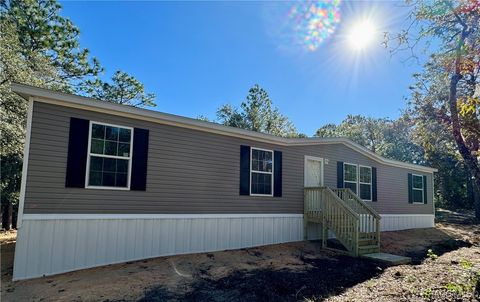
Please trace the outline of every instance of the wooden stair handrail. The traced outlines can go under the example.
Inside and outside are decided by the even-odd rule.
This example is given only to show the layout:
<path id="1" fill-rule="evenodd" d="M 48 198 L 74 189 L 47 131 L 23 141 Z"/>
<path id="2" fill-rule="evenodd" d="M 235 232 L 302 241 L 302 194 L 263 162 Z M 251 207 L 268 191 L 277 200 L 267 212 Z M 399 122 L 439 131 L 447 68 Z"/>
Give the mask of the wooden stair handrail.
<path id="1" fill-rule="evenodd" d="M 367 232 L 371 232 L 367 235 L 370 239 L 375 241 L 377 246 L 380 247 L 380 223 L 381 217 L 376 210 L 375 210 L 369 205 L 365 202 L 356 194 L 349 188 L 342 188 L 340 189 L 334 189 L 335 192 L 342 192 L 340 195 L 344 198 L 354 201 L 355 204 L 360 207 L 368 213 L 367 215 L 371 215 L 374 218 L 373 221 L 367 218 L 362 217 L 360 220 L 360 224 L 363 230 L 366 224 Z M 345 193 L 349 194 L 347 197 Z"/>
<path id="2" fill-rule="evenodd" d="M 356 217 L 359 218 L 359 217 L 358 213 L 357 213 L 336 194 L 333 192 L 331 188 L 327 187 L 305 187 L 304 189 L 305 191 L 312 190 L 325 190 L 330 193 L 331 193 L 333 198 L 346 210 Z"/>
<path id="3" fill-rule="evenodd" d="M 351 197 L 356 201 L 372 215 L 376 218 L 379 219 L 381 219 L 381 217 L 376 210 L 366 203 L 356 194 L 349 188 L 340 188 L 335 190 L 342 191 L 342 190 L 348 192 Z"/>

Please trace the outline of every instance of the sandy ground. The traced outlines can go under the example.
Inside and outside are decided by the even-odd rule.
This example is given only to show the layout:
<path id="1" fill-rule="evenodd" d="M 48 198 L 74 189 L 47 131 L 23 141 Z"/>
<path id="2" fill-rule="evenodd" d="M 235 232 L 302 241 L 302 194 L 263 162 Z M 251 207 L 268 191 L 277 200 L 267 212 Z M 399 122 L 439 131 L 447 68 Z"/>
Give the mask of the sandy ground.
<path id="1" fill-rule="evenodd" d="M 480 225 L 460 223 L 443 223 L 436 224 L 436 229 L 424 229 L 382 233 L 382 251 L 409 256 L 413 259 L 412 264 L 385 268 L 381 275 L 347 289 L 340 294 L 330 297 L 326 301 L 403 301 L 407 302 L 414 301 L 480 301 Z M 425 253 L 425 248 L 431 249 L 432 253 Z"/>
<path id="2" fill-rule="evenodd" d="M 415 261 L 410 265 L 389 267 L 363 259 L 349 257 L 321 250 L 318 242 L 301 242 L 230 251 L 156 258 L 151 260 L 134 262 L 91 269 L 31 280 L 11 282 L 15 233 L 0 234 L 1 252 L 1 301 L 224 301 L 297 301 L 301 300 L 366 301 L 474 301 L 475 290 L 480 295 L 480 225 L 443 223 L 432 229 L 421 229 L 382 233 L 382 251 L 410 256 Z M 427 249 L 432 249 L 434 253 L 427 256 Z"/>

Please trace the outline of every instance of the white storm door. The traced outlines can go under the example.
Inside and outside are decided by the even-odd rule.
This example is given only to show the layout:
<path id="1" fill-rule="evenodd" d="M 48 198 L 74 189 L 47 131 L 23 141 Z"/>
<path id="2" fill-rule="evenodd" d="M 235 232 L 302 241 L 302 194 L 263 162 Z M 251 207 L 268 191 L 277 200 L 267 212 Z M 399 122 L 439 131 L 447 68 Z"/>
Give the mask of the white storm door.
<path id="1" fill-rule="evenodd" d="M 305 161 L 304 170 L 305 168 L 304 177 L 304 187 L 319 187 L 323 186 L 323 159 L 321 158 L 309 156 L 305 156 Z"/>

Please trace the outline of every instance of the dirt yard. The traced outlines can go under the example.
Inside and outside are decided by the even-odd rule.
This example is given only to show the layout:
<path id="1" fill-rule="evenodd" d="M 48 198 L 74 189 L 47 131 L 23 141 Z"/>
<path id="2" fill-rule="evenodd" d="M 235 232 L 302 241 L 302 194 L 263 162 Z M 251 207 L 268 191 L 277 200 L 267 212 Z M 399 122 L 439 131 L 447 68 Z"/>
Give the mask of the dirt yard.
<path id="1" fill-rule="evenodd" d="M 393 301 L 476 301 L 480 296 L 480 225 L 467 224 L 454 213 L 441 212 L 445 219 L 456 223 L 438 223 L 436 229 L 421 229 L 382 233 L 382 251 L 409 256 L 414 260 L 414 264 L 390 267 L 363 259 L 344 256 L 321 250 L 318 242 L 302 242 L 222 252 L 165 257 L 86 270 L 25 281 L 11 282 L 15 233 L 1 233 L 1 301 L 225 301 Z"/>

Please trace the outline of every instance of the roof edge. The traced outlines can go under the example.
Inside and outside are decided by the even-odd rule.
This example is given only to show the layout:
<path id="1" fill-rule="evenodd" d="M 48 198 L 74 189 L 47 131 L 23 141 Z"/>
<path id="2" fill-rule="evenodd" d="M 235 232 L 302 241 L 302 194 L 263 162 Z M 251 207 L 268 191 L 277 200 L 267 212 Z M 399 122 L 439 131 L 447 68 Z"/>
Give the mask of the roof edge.
<path id="1" fill-rule="evenodd" d="M 347 138 L 342 137 L 336 138 L 286 138 L 258 132 L 222 125 L 215 123 L 141 108 L 106 102 L 91 98 L 70 94 L 18 83 L 12 83 L 11 87 L 14 92 L 26 99 L 33 97 L 35 101 L 47 103 L 116 115 L 137 119 L 141 119 L 157 123 L 171 125 L 224 135 L 236 137 L 287 146 L 292 146 L 330 144 L 336 144 L 340 143 L 382 164 L 399 167 L 431 173 L 439 171 L 437 169 L 429 167 L 393 160 L 385 158 L 371 151 Z"/>

